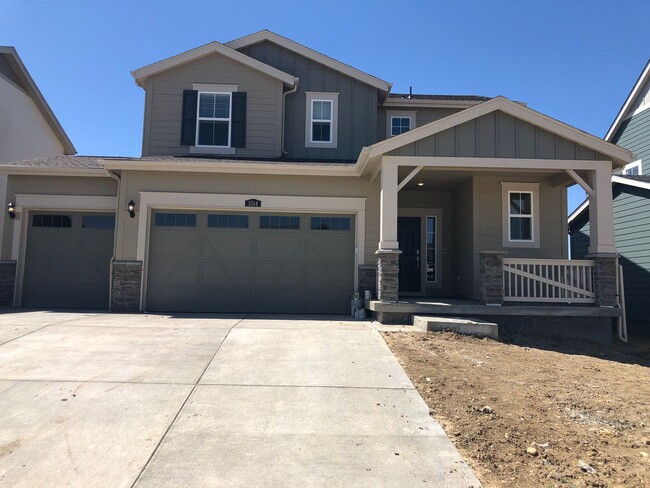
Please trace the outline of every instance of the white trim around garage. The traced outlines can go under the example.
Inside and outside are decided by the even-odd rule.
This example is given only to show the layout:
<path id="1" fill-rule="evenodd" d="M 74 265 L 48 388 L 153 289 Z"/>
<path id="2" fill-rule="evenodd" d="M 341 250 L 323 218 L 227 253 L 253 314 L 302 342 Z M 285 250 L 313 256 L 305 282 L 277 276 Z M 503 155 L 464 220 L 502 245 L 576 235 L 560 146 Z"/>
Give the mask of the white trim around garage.
<path id="1" fill-rule="evenodd" d="M 366 198 L 356 197 L 325 197 L 266 195 L 153 192 L 140 192 L 139 203 L 138 231 L 136 259 L 142 263 L 143 269 L 140 303 L 140 310 L 144 309 L 146 293 L 147 263 L 147 253 L 149 237 L 151 210 L 155 208 L 169 209 L 216 210 L 258 212 L 279 212 L 326 213 L 355 214 L 355 251 L 354 288 L 357 289 L 358 279 L 358 264 L 365 264 L 365 228 Z M 262 207 L 246 207 L 245 202 L 250 199 L 257 199 L 262 201 Z"/>

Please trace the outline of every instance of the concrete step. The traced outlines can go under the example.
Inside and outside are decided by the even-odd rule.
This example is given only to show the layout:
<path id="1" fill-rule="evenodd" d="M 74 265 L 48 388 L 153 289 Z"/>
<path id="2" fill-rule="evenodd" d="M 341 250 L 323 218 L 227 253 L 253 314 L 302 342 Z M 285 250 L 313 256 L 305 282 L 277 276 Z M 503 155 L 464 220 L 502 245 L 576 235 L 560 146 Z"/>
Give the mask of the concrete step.
<path id="1" fill-rule="evenodd" d="M 443 331 L 447 330 L 461 334 L 477 336 L 478 337 L 487 337 L 498 340 L 498 324 L 470 318 L 425 316 L 413 316 L 413 326 L 424 331 Z"/>

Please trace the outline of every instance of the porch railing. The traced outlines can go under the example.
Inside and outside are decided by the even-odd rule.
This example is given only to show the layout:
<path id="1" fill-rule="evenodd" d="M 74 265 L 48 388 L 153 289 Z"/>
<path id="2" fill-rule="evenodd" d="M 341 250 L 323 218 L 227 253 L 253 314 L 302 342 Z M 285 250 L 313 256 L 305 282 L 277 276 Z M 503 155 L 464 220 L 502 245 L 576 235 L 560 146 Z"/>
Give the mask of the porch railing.
<path id="1" fill-rule="evenodd" d="M 585 260 L 560 260 L 503 258 L 504 301 L 520 302 L 595 303 L 593 280 L 593 261 Z"/>

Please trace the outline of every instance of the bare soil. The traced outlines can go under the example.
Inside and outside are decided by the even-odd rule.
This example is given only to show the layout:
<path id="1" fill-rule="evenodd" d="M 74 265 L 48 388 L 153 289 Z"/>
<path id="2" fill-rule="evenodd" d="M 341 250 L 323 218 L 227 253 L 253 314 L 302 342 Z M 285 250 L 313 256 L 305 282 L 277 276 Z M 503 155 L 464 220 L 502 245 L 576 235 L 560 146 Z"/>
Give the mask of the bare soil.
<path id="1" fill-rule="evenodd" d="M 555 343 L 541 338 L 511 338 L 499 341 L 457 335 L 449 333 L 400 332 L 382 332 L 385 340 L 403 366 L 430 409 L 461 453 L 472 466 L 485 487 L 650 487 L 650 348 L 647 342 L 639 346 L 604 346 L 564 341 Z"/>

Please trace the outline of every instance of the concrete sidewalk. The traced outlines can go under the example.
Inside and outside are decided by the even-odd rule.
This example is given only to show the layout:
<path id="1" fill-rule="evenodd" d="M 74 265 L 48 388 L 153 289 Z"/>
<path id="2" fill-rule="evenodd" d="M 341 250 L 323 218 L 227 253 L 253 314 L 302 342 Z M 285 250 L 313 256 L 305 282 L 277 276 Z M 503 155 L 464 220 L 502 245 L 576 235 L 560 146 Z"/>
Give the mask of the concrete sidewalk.
<path id="1" fill-rule="evenodd" d="M 0 314 L 0 462 L 0 486 L 107 486 L 169 487 L 220 486 L 373 486 L 389 487 L 429 486 L 477 487 L 479 482 L 458 454 L 375 329 L 367 323 L 345 322 L 323 318 L 271 317 L 126 315 L 36 312 Z"/>

